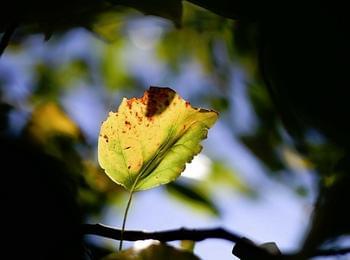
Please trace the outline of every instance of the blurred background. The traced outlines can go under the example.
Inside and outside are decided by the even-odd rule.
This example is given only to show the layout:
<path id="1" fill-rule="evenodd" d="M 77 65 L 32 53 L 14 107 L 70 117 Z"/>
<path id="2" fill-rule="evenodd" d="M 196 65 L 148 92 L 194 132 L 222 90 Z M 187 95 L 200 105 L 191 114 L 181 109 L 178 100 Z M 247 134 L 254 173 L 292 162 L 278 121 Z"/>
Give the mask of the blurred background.
<path id="1" fill-rule="evenodd" d="M 106 119 L 108 112 L 117 110 L 122 97 L 140 97 L 150 85 L 171 87 L 194 106 L 217 110 L 220 114 L 219 121 L 210 131 L 201 154 L 196 157 L 177 181 L 162 187 L 137 193 L 134 197 L 125 228 L 130 229 L 153 231 L 184 227 L 197 228 L 223 227 L 255 240 L 259 243 L 275 241 L 282 251 L 292 251 L 298 249 L 306 232 L 313 203 L 317 195 L 317 178 L 312 163 L 298 153 L 292 140 L 280 122 L 267 92 L 257 74 L 255 40 L 257 36 L 252 26 L 243 22 L 236 22 L 222 18 L 190 4 L 185 4 L 182 27 L 178 28 L 169 20 L 152 16 L 145 16 L 133 9 L 123 9 L 101 15 L 89 29 L 79 27 L 60 33 L 52 34 L 48 40 L 41 33 L 28 35 L 21 31 L 17 32 L 0 61 L 1 135 L 12 140 L 25 140 L 37 150 L 60 162 L 77 185 L 76 196 L 84 223 L 101 223 L 120 228 L 128 194 L 120 187 L 109 180 L 97 163 L 97 141 L 101 122 Z M 233 244 L 218 240 L 207 240 L 196 244 L 194 252 L 203 259 L 235 259 L 231 252 Z M 118 242 L 89 236 L 86 241 L 98 250 L 115 250 Z M 316 147 L 324 142 L 322 137 L 310 130 L 308 134 L 310 142 Z M 23 223 L 28 220 L 22 216 L 18 221 Z M 125 247 L 131 247 L 134 243 L 126 243 Z"/>

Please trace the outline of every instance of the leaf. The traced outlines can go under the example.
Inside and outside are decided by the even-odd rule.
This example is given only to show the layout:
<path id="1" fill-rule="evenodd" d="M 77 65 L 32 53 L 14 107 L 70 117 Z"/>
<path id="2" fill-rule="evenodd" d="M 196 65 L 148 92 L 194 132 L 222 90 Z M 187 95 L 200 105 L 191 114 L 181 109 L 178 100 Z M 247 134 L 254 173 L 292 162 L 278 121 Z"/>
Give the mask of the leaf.
<path id="1" fill-rule="evenodd" d="M 81 134 L 80 130 L 76 124 L 69 117 L 57 104 L 52 102 L 47 102 L 49 103 L 44 103 L 38 106 L 35 111 L 34 111 L 27 127 L 27 130 L 32 138 L 41 143 L 45 143 L 50 137 L 55 136 L 65 136 L 70 137 L 74 139 L 78 139 Z"/>
<path id="2" fill-rule="evenodd" d="M 190 240 L 181 240 L 180 243 L 181 249 L 189 252 L 193 252 L 195 247 L 195 243 L 197 242 Z"/>
<path id="3" fill-rule="evenodd" d="M 214 188 L 213 183 L 228 187 L 229 188 L 233 190 L 241 192 L 243 194 L 254 196 L 254 191 L 250 188 L 248 184 L 244 182 L 232 168 L 224 162 L 222 161 L 213 161 L 211 168 L 211 172 L 208 177 L 207 188 L 207 189 Z"/>
<path id="4" fill-rule="evenodd" d="M 116 253 L 114 253 L 104 258 L 103 260 L 199 260 L 199 258 L 190 252 L 188 251 L 178 249 L 173 247 L 166 244 L 162 244 L 153 244 L 145 249 L 139 250 L 133 248 Z"/>
<path id="5" fill-rule="evenodd" d="M 219 209 L 218 209 L 208 193 L 203 191 L 199 190 L 194 186 L 178 182 L 174 182 L 166 186 L 166 190 L 177 199 L 182 201 L 185 204 L 192 207 L 192 208 L 204 211 L 215 216 L 219 216 L 220 214 Z"/>
<path id="6" fill-rule="evenodd" d="M 191 107 L 191 105 L 169 88 L 151 87 L 142 98 L 123 99 L 117 113 L 111 112 L 106 121 L 102 123 L 98 144 L 98 159 L 101 166 L 110 178 L 131 192 L 148 189 L 171 182 L 177 178 L 184 169 L 186 163 L 191 161 L 194 155 L 198 154 L 202 147 L 200 143 L 207 135 L 208 129 L 216 122 L 218 115 L 215 111 Z"/>

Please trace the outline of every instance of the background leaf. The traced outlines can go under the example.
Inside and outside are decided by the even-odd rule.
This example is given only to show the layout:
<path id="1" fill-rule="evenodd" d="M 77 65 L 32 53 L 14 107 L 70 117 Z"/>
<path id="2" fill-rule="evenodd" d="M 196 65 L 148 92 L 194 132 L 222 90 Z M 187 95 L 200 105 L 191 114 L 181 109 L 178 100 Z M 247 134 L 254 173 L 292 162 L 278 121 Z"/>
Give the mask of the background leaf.
<path id="1" fill-rule="evenodd" d="M 125 250 L 118 253 L 112 254 L 103 259 L 105 260 L 180 260 L 178 259 L 185 260 L 199 260 L 199 258 L 190 252 L 178 249 L 175 248 L 166 244 L 153 244 L 146 248 L 141 250 L 131 249 Z"/>
<path id="2" fill-rule="evenodd" d="M 197 189 L 194 186 L 179 182 L 173 182 L 166 186 L 167 191 L 177 199 L 184 203 L 186 205 L 193 206 L 193 209 L 203 210 L 213 215 L 218 216 L 220 215 L 219 209 L 218 209 L 208 193 L 204 193 L 203 191 Z"/>

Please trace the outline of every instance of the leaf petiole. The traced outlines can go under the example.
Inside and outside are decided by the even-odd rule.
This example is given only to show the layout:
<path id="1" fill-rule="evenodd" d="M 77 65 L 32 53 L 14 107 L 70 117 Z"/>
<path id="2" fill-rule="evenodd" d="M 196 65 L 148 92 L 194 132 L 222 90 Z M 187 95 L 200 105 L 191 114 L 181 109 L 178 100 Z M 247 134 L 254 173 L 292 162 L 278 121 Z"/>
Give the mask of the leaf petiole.
<path id="1" fill-rule="evenodd" d="M 126 208 L 124 213 L 122 227 L 120 236 L 119 251 L 123 250 L 122 249 L 123 243 L 123 234 L 125 229 L 126 221 L 128 213 L 130 207 L 133 194 L 133 190 L 132 190 L 129 195 L 129 196 Z"/>

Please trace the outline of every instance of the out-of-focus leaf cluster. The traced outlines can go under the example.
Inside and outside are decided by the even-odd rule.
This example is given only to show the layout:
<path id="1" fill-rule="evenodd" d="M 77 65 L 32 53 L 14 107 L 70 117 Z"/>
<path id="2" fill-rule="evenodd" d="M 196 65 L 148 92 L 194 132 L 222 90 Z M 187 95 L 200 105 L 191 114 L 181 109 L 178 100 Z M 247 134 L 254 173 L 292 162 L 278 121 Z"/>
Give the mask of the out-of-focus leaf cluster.
<path id="1" fill-rule="evenodd" d="M 59 59 L 62 57 L 43 57 L 34 62 L 30 72 L 34 78 L 34 88 L 28 99 L 32 112 L 24 132 L 26 136 L 38 144 L 47 152 L 59 158 L 67 164 L 74 167 L 83 184 L 80 192 L 81 198 L 93 208 L 99 208 L 117 188 L 112 188 L 109 181 L 102 176 L 98 167 L 90 161 L 93 148 L 86 140 L 78 125 L 61 109 L 61 98 L 66 92 L 82 84 L 89 85 L 102 85 L 101 91 L 107 91 L 106 103 L 113 102 L 111 97 L 144 88 L 137 74 L 125 62 L 125 50 L 132 43 L 130 39 L 130 26 L 135 20 L 144 19 L 141 15 L 127 9 L 114 10 L 108 7 L 108 12 L 99 13 L 88 28 L 109 42 L 107 43 L 97 40 L 92 45 L 98 56 L 80 54 L 67 59 Z M 284 141 L 281 134 L 281 125 L 274 110 L 266 89 L 261 87 L 261 81 L 256 74 L 255 51 L 253 42 L 256 38 L 254 28 L 248 24 L 234 22 L 185 2 L 183 12 L 181 30 L 165 23 L 161 24 L 161 32 L 155 40 L 154 50 L 155 56 L 168 70 L 168 79 L 180 76 L 184 65 L 191 62 L 198 64 L 204 76 L 211 80 L 209 84 L 213 85 L 209 91 L 204 90 L 208 85 L 203 84 L 193 97 L 194 103 L 205 104 L 221 112 L 221 118 L 229 122 L 232 109 L 232 99 L 228 96 L 236 88 L 231 79 L 235 77 L 233 66 L 245 66 L 249 88 L 248 96 L 258 120 L 257 127 L 252 133 L 239 135 L 240 140 L 274 173 L 288 167 L 286 153 L 281 152 Z M 219 214 L 208 190 L 216 189 L 217 185 L 226 185 L 246 195 L 254 193 L 235 172 L 222 162 L 213 161 L 209 175 L 200 181 L 176 183 L 168 188 L 170 194 L 176 194 L 195 205 L 207 209 L 210 213 Z M 178 16 L 180 9 L 178 1 L 173 1 L 177 14 L 164 14 L 165 7 L 161 4 L 158 11 L 149 11 L 147 6 L 130 1 L 115 2 L 128 5 L 149 14 L 161 15 L 168 18 Z M 46 44 L 59 45 L 62 38 L 56 36 Z M 22 52 L 20 46 L 13 52 Z"/>
<path id="2" fill-rule="evenodd" d="M 172 20 L 176 25 L 180 25 L 182 14 L 182 1 L 178 0 L 173 0 L 165 2 L 157 0 L 142 1 L 126 0 L 106 0 L 100 1 L 94 0 L 84 1 L 80 0 L 66 1 L 62 1 L 58 4 L 54 4 L 41 0 L 35 0 L 28 2 L 18 0 L 2 5 L 3 14 L 0 19 L 0 32 L 4 32 L 9 28 L 15 25 L 23 28 L 23 33 L 43 32 L 48 39 L 52 33 L 67 30 L 79 26 L 84 27 L 89 29 L 99 22 L 100 16 L 110 12 L 118 12 L 133 9 L 148 15 L 155 15 Z M 11 15 L 16 13 L 16 16 Z"/>
<path id="3" fill-rule="evenodd" d="M 233 170 L 223 162 L 219 161 L 211 161 L 209 162 L 207 175 L 202 177 L 193 179 L 189 178 L 180 180 L 172 183 L 166 186 L 166 191 L 173 197 L 184 204 L 199 212 L 203 212 L 208 213 L 214 216 L 221 216 L 221 211 L 216 205 L 214 198 L 218 188 L 223 189 L 233 195 L 237 192 L 250 198 L 254 198 L 256 195 L 253 189 L 243 182 Z"/>
<path id="4" fill-rule="evenodd" d="M 62 29 L 77 24 L 86 27 L 99 37 L 83 39 L 91 42 L 90 53 L 81 53 L 68 57 L 66 52 L 68 34 L 55 35 L 45 44 L 50 47 L 46 53 L 31 59 L 31 65 L 27 72 L 32 76 L 31 87 L 27 96 L 19 102 L 11 100 L 4 94 L 0 104 L 0 132 L 2 136 L 11 136 L 20 142 L 24 139 L 48 156 L 52 156 L 71 172 L 77 188 L 77 199 L 85 217 L 100 213 L 103 208 L 117 201 L 123 191 L 108 179 L 97 165 L 95 156 L 96 144 L 87 140 L 86 134 L 75 118 L 64 111 L 63 97 L 69 92 L 82 86 L 89 88 L 97 88 L 104 103 L 104 111 L 114 109 L 119 97 L 139 95 L 147 85 L 136 69 L 132 69 L 125 56 L 133 53 L 128 48 L 133 45 L 132 24 L 137 21 L 139 26 L 150 19 L 130 9 L 113 9 L 108 5 L 93 10 L 87 5 L 86 11 L 92 14 L 80 17 L 80 13 L 69 13 L 78 19 L 87 17 L 88 23 L 69 18 L 62 13 L 61 16 L 72 24 L 67 25 L 55 16 L 49 17 L 52 13 L 45 13 L 46 16 L 28 17 L 33 30 L 50 34 L 58 28 Z M 158 25 L 154 37 L 146 31 L 151 40 L 151 45 L 146 46 L 166 73 L 157 76 L 167 82 L 176 82 L 186 71 L 188 64 L 196 64 L 195 70 L 205 79 L 194 88 L 188 87 L 191 102 L 218 110 L 221 114 L 221 120 L 234 129 L 231 120 L 235 112 L 231 95 L 237 88 L 234 82 L 236 66 L 240 68 L 246 73 L 247 96 L 249 103 L 254 109 L 256 127 L 247 133 L 233 134 L 263 164 L 274 177 L 282 179 L 286 169 L 297 170 L 313 169 L 313 164 L 298 153 L 294 144 L 283 127 L 275 110 L 267 89 L 262 86 L 262 81 L 257 71 L 255 43 L 257 39 L 255 28 L 252 24 L 225 19 L 207 11 L 186 3 L 182 15 L 182 24 L 180 29 L 162 20 Z M 214 192 L 222 188 L 252 198 L 258 196 L 236 170 L 226 162 L 213 159 L 208 167 L 208 173 L 197 179 L 183 178 L 165 188 L 166 192 L 190 207 L 215 216 L 220 216 L 220 209 L 215 203 Z M 315 141 L 314 135 L 309 138 L 308 149 L 314 151 L 312 161 L 320 162 L 319 167 L 321 172 L 328 172 L 331 167 L 340 158 L 340 153 L 320 139 Z M 179 1 L 170 1 L 171 8 L 167 8 L 163 1 L 153 0 L 152 6 L 159 4 L 159 9 L 151 10 L 147 4 L 136 1 L 110 1 L 114 4 L 124 4 L 150 14 L 159 15 L 179 23 L 181 8 Z M 7 124 L 12 114 L 28 111 L 28 119 L 16 138 Z M 12 57 L 23 57 L 35 49 L 27 50 L 29 44 L 24 41 L 9 47 L 7 54 Z M 0 90 L 4 92 L 17 84 L 8 84 L 5 72 L 0 78 Z M 308 192 L 297 186 L 295 191 L 303 196 Z M 6 26 L 4 16 L 0 21 L 2 31 Z M 332 181 L 332 176 L 327 176 L 326 180 Z M 74 10 L 68 3 L 68 10 Z M 46 29 L 47 18 L 50 22 Z"/>

